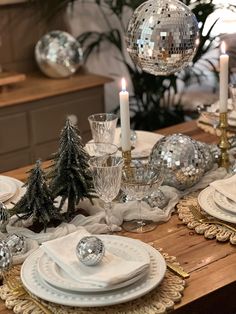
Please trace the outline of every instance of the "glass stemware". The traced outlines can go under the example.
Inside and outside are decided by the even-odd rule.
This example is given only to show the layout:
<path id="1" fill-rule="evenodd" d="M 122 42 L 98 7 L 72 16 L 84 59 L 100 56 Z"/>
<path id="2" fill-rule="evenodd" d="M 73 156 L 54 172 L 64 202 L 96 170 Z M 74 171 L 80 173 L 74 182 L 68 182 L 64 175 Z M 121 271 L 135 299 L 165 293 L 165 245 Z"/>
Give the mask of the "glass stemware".
<path id="1" fill-rule="evenodd" d="M 113 143 L 115 135 L 115 131 L 117 123 L 118 118 L 116 114 L 110 113 L 97 113 L 99 114 L 94 114 L 89 116 L 88 118 L 94 142 L 98 142 Z"/>
<path id="2" fill-rule="evenodd" d="M 92 157 L 97 157 L 113 155 L 117 154 L 118 148 L 115 144 L 98 142 L 90 142 L 85 145 L 85 149 L 91 158 Z"/>
<path id="3" fill-rule="evenodd" d="M 133 199 L 136 199 L 138 204 L 138 212 L 139 218 L 131 221 L 127 221 L 123 223 L 123 228 L 130 232 L 141 233 L 148 232 L 156 228 L 156 223 L 150 220 L 143 219 L 142 214 L 142 199 L 150 195 L 157 189 L 158 189 L 163 181 L 163 172 L 162 167 L 157 167 L 153 165 L 149 164 L 140 164 L 132 165 L 131 166 L 123 169 L 122 174 L 122 182 L 121 187 L 126 194 Z"/>
<path id="4" fill-rule="evenodd" d="M 112 223 L 110 219 L 111 215 L 111 203 L 114 198 L 118 195 L 120 189 L 122 172 L 123 164 L 123 159 L 119 157 L 111 156 L 106 157 L 105 155 L 101 157 L 95 157 L 90 159 L 89 163 L 92 171 L 94 187 L 97 194 L 100 199 L 104 201 L 105 219 L 110 231 L 112 231 Z"/>

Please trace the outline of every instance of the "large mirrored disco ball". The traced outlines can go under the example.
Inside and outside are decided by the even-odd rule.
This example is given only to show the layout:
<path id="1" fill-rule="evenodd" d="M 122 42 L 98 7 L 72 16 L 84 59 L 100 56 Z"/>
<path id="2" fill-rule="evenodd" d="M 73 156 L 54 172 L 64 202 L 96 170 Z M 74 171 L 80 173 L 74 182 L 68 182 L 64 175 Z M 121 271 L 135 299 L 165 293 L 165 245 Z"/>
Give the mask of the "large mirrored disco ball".
<path id="1" fill-rule="evenodd" d="M 4 242 L 6 241 L 0 241 L 0 271 L 5 271 L 9 269 L 11 267 L 12 263 L 12 255 L 10 249 L 6 243 Z"/>
<path id="2" fill-rule="evenodd" d="M 168 75 L 181 70 L 191 62 L 195 54 L 199 42 L 198 23 L 196 17 L 186 5 L 176 0 L 149 0 L 138 7 L 134 12 L 128 25 L 126 37 L 127 49 L 134 63 L 145 71 L 155 75 Z"/>
<path id="3" fill-rule="evenodd" d="M 43 73 L 49 77 L 54 78 L 63 78 L 68 77 L 75 73 L 81 64 L 83 54 L 82 53 L 82 49 L 80 43 L 71 35 L 65 32 L 61 31 L 51 31 L 42 37 L 37 43 L 35 47 L 35 57 L 38 65 L 40 69 Z"/>
<path id="4" fill-rule="evenodd" d="M 197 142 L 188 136 L 181 134 L 174 134 L 169 136 L 164 137 L 159 141 L 155 145 L 152 150 L 150 157 L 151 163 L 158 165 L 162 163 L 164 170 L 164 180 L 163 184 L 166 185 L 172 186 L 180 190 L 183 190 L 189 188 L 195 184 L 200 180 L 203 175 L 205 171 L 205 167 L 204 158 L 200 150 Z"/>

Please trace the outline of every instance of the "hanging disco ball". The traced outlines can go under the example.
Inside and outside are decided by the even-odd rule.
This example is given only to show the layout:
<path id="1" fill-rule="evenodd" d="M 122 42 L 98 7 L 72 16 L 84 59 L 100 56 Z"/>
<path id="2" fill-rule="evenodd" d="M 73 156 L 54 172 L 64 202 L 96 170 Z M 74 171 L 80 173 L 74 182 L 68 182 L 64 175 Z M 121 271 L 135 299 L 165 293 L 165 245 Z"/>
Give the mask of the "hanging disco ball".
<path id="1" fill-rule="evenodd" d="M 151 164 L 158 165 L 162 164 L 164 171 L 164 180 L 163 184 L 175 187 L 179 190 L 183 190 L 189 188 L 195 184 L 200 180 L 203 175 L 205 171 L 205 164 L 204 157 L 198 146 L 198 142 L 192 139 L 188 136 L 181 134 L 175 134 L 164 137 L 154 145 L 150 157 Z"/>
<path id="2" fill-rule="evenodd" d="M 75 73 L 81 64 L 82 58 L 82 49 L 80 44 L 73 36 L 66 32 L 62 31 L 51 31 L 43 36 L 37 43 L 35 47 L 35 57 L 38 65 L 41 71 L 47 76 L 53 78 L 63 78 L 68 77 Z"/>
<path id="3" fill-rule="evenodd" d="M 195 54 L 199 42 L 198 37 L 198 23 L 196 17 L 186 5 L 177 0 L 149 0 L 138 7 L 134 12 L 129 23 L 126 36 L 127 49 L 133 61 L 143 70 L 155 75 L 168 75 L 181 70 L 187 66 L 192 60 Z"/>

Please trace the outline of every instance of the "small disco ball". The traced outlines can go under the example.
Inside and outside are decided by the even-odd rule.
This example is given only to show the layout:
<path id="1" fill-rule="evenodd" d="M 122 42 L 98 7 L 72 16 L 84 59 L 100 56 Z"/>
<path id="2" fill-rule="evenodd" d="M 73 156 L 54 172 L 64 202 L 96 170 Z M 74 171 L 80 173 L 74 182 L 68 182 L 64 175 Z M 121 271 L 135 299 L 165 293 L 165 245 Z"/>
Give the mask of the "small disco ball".
<path id="1" fill-rule="evenodd" d="M 98 264 L 102 259 L 105 253 L 105 248 L 103 242 L 98 238 L 94 236 L 87 236 L 82 238 L 79 242 L 76 247 L 76 253 L 78 258 L 81 262 L 87 266 L 92 266 Z"/>
<path id="2" fill-rule="evenodd" d="M 199 149 L 203 156 L 204 164 L 205 165 L 204 168 L 205 172 L 211 170 L 214 164 L 215 160 L 214 154 L 213 154 L 211 150 L 211 146 L 205 143 L 201 142 L 197 142 Z"/>
<path id="3" fill-rule="evenodd" d="M 151 153 L 150 158 L 151 163 L 158 165 L 162 164 L 164 171 L 164 180 L 163 184 L 175 187 L 179 190 L 183 190 L 189 188 L 195 184 L 200 180 L 203 175 L 205 171 L 205 167 L 204 158 L 202 154 L 199 149 L 197 142 L 192 139 L 188 136 L 181 134 L 174 134 L 163 138 L 155 144 L 153 148 Z"/>
<path id="4" fill-rule="evenodd" d="M 127 50 L 135 64 L 145 71 L 155 75 L 168 75 L 181 70 L 187 66 L 192 60 L 196 52 L 199 41 L 198 24 L 196 17 L 186 5 L 177 0 L 150 0 L 140 5 L 134 12 L 129 23 L 126 36 Z"/>
<path id="5" fill-rule="evenodd" d="M 5 271 L 9 269 L 11 267 L 12 263 L 12 255 L 10 249 L 6 243 L 5 241 L 0 241 L 0 271 Z"/>
<path id="6" fill-rule="evenodd" d="M 42 37 L 37 43 L 35 47 L 35 57 L 38 65 L 40 69 L 43 73 L 49 77 L 54 78 L 63 78 L 68 77 L 75 73 L 81 64 L 83 54 L 80 43 L 70 34 L 62 31 L 51 31 Z"/>
<path id="7" fill-rule="evenodd" d="M 10 234 L 6 237 L 5 241 L 9 248 L 10 248 L 12 255 L 15 255 L 24 254 L 26 250 L 26 244 L 25 237 L 21 235 L 14 234 Z"/>

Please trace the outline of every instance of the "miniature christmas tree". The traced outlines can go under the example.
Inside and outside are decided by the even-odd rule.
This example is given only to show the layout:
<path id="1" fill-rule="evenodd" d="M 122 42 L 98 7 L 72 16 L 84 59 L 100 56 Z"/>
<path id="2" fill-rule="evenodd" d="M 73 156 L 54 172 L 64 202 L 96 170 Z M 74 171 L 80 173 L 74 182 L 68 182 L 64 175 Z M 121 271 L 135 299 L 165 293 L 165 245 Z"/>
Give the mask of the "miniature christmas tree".
<path id="1" fill-rule="evenodd" d="M 37 161 L 35 167 L 29 171 L 30 174 L 27 181 L 24 186 L 27 188 L 26 192 L 22 197 L 15 205 L 11 210 L 11 214 L 15 214 L 19 216 L 20 219 L 26 219 L 32 216 L 33 218 L 33 223 L 35 222 L 43 225 L 44 231 L 52 220 L 62 220 L 62 216 L 60 213 L 59 209 L 54 206 L 53 197 L 50 192 L 47 186 L 45 178 L 45 174 L 41 168 L 41 161 Z"/>
<path id="2" fill-rule="evenodd" d="M 69 119 L 67 119 L 65 126 L 62 130 L 60 139 L 58 152 L 54 154 L 54 163 L 48 177 L 51 179 L 49 186 L 54 197 L 61 196 L 61 199 L 59 207 L 61 209 L 66 200 L 68 201 L 67 208 L 67 215 L 70 219 L 71 214 L 75 212 L 76 206 L 82 198 L 89 198 L 92 203 L 93 191 L 93 181 L 89 169 L 88 161 L 89 157 L 84 148 L 81 137 L 79 136 L 77 127 L 73 126 Z"/>

